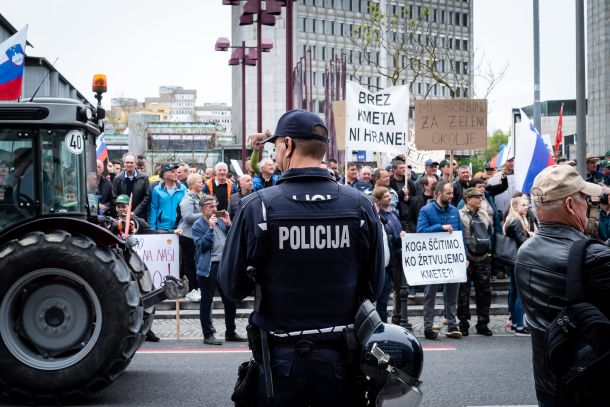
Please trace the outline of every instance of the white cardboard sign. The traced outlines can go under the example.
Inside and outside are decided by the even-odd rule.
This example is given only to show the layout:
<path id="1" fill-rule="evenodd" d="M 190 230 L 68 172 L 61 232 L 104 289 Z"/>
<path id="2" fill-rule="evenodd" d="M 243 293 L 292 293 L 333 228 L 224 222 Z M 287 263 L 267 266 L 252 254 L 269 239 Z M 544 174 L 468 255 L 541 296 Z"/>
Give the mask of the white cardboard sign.
<path id="1" fill-rule="evenodd" d="M 408 284 L 412 286 L 464 282 L 466 281 L 466 257 L 463 239 L 461 230 L 450 233 L 445 232 L 435 233 L 409 233 L 402 237 L 402 250 L 403 270 Z"/>
<path id="2" fill-rule="evenodd" d="M 346 86 L 346 110 L 345 147 L 349 150 L 360 150 L 393 153 L 403 152 L 407 149 L 408 135 L 409 91 L 406 85 L 387 88 L 376 93 L 371 92 L 354 82 L 347 81 Z"/>
<path id="3" fill-rule="evenodd" d="M 154 287 L 159 288 L 165 276 L 169 274 L 179 279 L 179 241 L 178 236 L 171 234 L 149 234 L 145 235 L 134 235 L 138 243 L 134 248 L 147 267 L 152 277 Z"/>

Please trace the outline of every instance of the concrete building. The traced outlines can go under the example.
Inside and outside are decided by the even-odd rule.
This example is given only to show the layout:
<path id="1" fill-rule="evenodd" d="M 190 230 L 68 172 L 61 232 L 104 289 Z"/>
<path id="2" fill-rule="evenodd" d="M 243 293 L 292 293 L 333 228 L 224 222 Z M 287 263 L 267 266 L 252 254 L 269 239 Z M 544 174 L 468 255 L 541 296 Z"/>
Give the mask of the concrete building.
<path id="1" fill-rule="evenodd" d="M 587 128 L 587 153 L 603 156 L 610 148 L 610 68 L 609 64 L 610 58 L 610 2 L 603 0 L 588 0 L 587 5 L 587 91 L 588 105 Z"/>
<path id="2" fill-rule="evenodd" d="M 170 120 L 181 121 L 193 121 L 195 118 L 195 106 L 197 95 L 197 91 L 193 89 L 185 89 L 181 86 L 161 86 L 159 89 L 159 97 L 146 97 L 144 103 L 145 108 L 149 110 L 149 107 L 154 110 L 154 107 L 160 105 L 170 105 Z"/>
<path id="3" fill-rule="evenodd" d="M 231 133 L 231 106 L 225 103 L 204 103 L 204 106 L 196 106 L 195 109 L 196 120 L 204 122 L 213 123 L 224 128 L 226 132 Z"/>
<path id="4" fill-rule="evenodd" d="M 31 98 L 37 90 L 36 97 L 57 97 L 70 98 L 78 100 L 91 102 L 82 94 L 58 71 L 44 57 L 30 56 L 31 50 L 26 48 L 26 55 L 23 88 L 22 98 Z M 19 31 L 13 25 L 0 14 L 0 43 L 4 41 Z M 32 44 L 28 41 L 27 46 L 34 48 Z"/>
<path id="5" fill-rule="evenodd" d="M 312 52 L 313 106 L 316 113 L 323 113 L 324 100 L 323 73 L 328 62 L 335 56 L 346 54 L 348 79 L 357 81 L 373 90 L 388 86 L 372 65 L 367 65 L 358 49 L 350 39 L 355 26 L 369 21 L 369 3 L 376 3 L 388 15 L 408 15 L 416 18 L 427 14 L 425 25 L 441 45 L 451 50 L 452 59 L 437 62 L 446 71 L 453 68 L 461 73 L 449 80 L 473 83 L 473 46 L 472 1 L 456 0 L 300 0 L 294 3 L 294 14 L 293 53 L 296 64 L 310 46 Z M 262 38 L 274 42 L 271 52 L 262 54 L 262 67 L 263 105 L 262 130 L 268 129 L 273 130 L 279 117 L 285 110 L 285 61 L 286 31 L 285 10 L 277 19 L 274 27 L 262 26 Z M 256 68 L 248 66 L 246 70 L 246 134 L 256 131 Z M 238 26 L 242 7 L 232 7 L 232 44 L 239 44 L 243 39 L 248 47 L 256 45 L 256 25 Z M 232 96 L 233 103 L 232 126 L 234 135 L 238 136 L 241 129 L 241 66 L 234 66 Z M 429 98 L 450 97 L 447 89 L 428 80 L 418 80 L 414 83 L 411 98 L 423 98 L 427 92 Z M 409 78 L 414 76 L 411 71 L 405 70 L 399 80 L 399 84 L 409 83 Z M 388 59 L 378 49 L 380 65 Z M 470 88 L 464 91 L 466 97 L 472 97 Z M 401 19 L 406 25 L 408 20 Z"/>

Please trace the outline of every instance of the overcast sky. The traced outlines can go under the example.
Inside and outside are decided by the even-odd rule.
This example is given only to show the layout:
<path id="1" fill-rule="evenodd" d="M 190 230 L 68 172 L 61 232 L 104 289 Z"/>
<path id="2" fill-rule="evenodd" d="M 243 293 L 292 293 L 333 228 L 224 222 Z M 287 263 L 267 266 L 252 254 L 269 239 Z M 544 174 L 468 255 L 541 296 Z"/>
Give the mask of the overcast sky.
<path id="1" fill-rule="evenodd" d="M 108 80 L 107 106 L 111 97 L 134 97 L 142 100 L 146 96 L 156 96 L 160 85 L 177 85 L 198 90 L 198 105 L 207 102 L 231 102 L 231 69 L 227 64 L 229 53 L 214 52 L 214 43 L 219 36 L 230 37 L 230 6 L 222 6 L 222 0 L 176 0 L 170 3 L 165 0 L 106 0 L 99 2 L 76 0 L 21 0 L 3 2 L 0 11 L 18 30 L 29 23 L 28 40 L 35 46 L 27 51 L 29 55 L 42 56 L 52 62 L 57 58 L 56 68 L 85 95 L 89 94 L 93 73 L 106 73 Z M 488 130 L 509 129 L 511 107 L 522 107 L 533 103 L 533 55 L 532 0 L 472 0 L 474 4 L 474 26 L 475 58 L 478 62 L 482 57 L 497 70 L 508 63 L 508 72 L 489 98 Z M 541 100 L 575 98 L 575 8 L 573 0 L 540 0 L 541 94 Z"/>

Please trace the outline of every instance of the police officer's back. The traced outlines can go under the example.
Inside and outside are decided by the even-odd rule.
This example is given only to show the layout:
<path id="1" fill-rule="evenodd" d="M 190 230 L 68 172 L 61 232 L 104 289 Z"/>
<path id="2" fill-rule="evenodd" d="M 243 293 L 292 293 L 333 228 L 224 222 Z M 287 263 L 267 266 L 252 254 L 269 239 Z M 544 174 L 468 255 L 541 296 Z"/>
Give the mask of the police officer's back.
<path id="1" fill-rule="evenodd" d="M 243 199 L 227 239 L 219 274 L 221 289 L 232 299 L 239 300 L 252 293 L 255 284 L 246 271 L 249 266 L 256 270 L 256 282 L 260 285 L 262 296 L 260 308 L 251 315 L 251 322 L 269 333 L 275 395 L 272 405 L 357 405 L 359 392 L 351 376 L 342 363 L 343 327 L 352 324 L 357 307 L 363 298 L 375 299 L 383 280 L 383 255 L 380 224 L 370 200 L 357 189 L 340 187 L 319 164 L 326 151 L 327 133 L 322 121 L 314 114 L 296 109 L 280 117 L 275 134 L 266 140 L 275 144 L 277 165 L 283 173 L 276 186 L 256 192 Z M 259 404 L 265 403 L 264 383 L 259 383 Z"/>

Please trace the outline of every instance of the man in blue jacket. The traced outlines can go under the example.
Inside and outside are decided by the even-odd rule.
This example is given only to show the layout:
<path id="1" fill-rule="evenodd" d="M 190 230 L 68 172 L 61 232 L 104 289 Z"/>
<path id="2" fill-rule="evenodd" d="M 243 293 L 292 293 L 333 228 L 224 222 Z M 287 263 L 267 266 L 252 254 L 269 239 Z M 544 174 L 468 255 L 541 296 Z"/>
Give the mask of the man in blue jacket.
<path id="1" fill-rule="evenodd" d="M 182 199 L 186 192 L 186 187 L 177 181 L 177 175 L 176 170 L 179 165 L 172 163 L 167 163 L 161 168 L 160 173 L 163 182 L 156 186 L 151 193 L 151 204 L 149 218 L 149 225 L 156 233 L 173 233 L 176 228 L 177 209 Z"/>
<path id="2" fill-rule="evenodd" d="M 453 196 L 453 185 L 445 180 L 439 180 L 436 186 L 435 193 L 436 199 L 425 206 L 420 210 L 417 226 L 417 233 L 428 233 L 460 231 L 463 229 L 461 220 L 457 208 L 451 204 Z M 449 283 L 444 285 L 445 315 L 448 321 L 448 328 L 446 336 L 450 338 L 459 339 L 463 336 L 457 326 L 456 320 L 458 295 L 460 283 Z M 424 295 L 424 334 L 426 338 L 432 340 L 438 338 L 438 332 L 433 330 L 435 301 L 437 289 L 437 285 L 432 284 L 425 287 Z"/>

